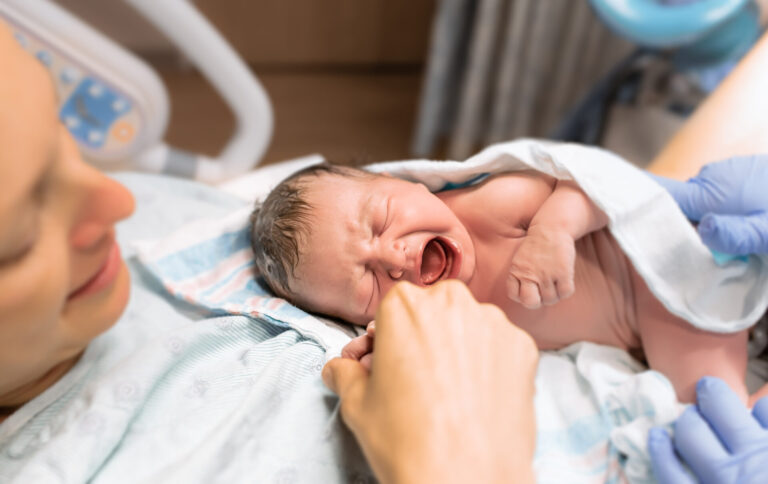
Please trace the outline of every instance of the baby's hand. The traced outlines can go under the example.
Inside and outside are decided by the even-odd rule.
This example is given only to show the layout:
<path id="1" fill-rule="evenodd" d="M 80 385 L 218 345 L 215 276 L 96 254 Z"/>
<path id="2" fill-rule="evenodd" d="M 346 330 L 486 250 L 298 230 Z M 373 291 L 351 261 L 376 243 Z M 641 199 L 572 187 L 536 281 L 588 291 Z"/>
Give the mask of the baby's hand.
<path id="1" fill-rule="evenodd" d="M 351 340 L 341 351 L 341 357 L 352 359 L 359 361 L 366 369 L 370 371 L 374 346 L 375 330 L 375 326 L 373 320 L 368 324 L 366 334 L 357 337 Z"/>
<path id="2" fill-rule="evenodd" d="M 565 232 L 545 227 L 535 226 L 530 228 L 512 258 L 507 285 L 507 293 L 509 298 L 530 309 L 535 309 L 543 305 L 552 305 L 563 299 L 570 297 L 574 291 L 575 244 L 573 238 Z"/>

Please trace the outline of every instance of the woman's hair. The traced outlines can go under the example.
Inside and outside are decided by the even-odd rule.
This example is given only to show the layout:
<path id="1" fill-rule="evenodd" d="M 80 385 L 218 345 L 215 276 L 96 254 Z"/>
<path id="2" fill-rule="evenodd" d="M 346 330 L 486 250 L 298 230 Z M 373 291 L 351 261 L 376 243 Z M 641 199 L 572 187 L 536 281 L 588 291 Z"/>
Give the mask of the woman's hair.
<path id="1" fill-rule="evenodd" d="M 262 203 L 257 203 L 250 217 L 250 227 L 251 243 L 257 269 L 271 290 L 279 296 L 291 301 L 290 279 L 295 277 L 295 272 L 302 254 L 301 245 L 308 242 L 313 207 L 306 201 L 310 182 L 323 175 L 335 175 L 350 178 L 372 177 L 376 175 L 360 169 L 346 166 L 334 165 L 327 162 L 307 167 L 291 175 L 276 186 Z"/>

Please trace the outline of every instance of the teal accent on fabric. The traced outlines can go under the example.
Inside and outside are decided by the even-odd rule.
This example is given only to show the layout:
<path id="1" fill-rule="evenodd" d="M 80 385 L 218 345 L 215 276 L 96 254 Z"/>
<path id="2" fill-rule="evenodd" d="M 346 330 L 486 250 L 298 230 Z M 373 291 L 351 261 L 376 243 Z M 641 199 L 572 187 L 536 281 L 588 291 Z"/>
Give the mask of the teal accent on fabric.
<path id="1" fill-rule="evenodd" d="M 475 184 L 481 181 L 486 178 L 491 174 L 488 173 L 482 173 L 468 180 L 458 183 L 448 182 L 438 191 L 446 191 L 455 189 L 464 188 Z"/>
<path id="2" fill-rule="evenodd" d="M 732 261 L 739 261 L 745 263 L 749 261 L 749 256 L 743 255 L 737 255 L 727 254 L 717 251 L 713 249 L 710 249 L 716 264 L 720 266 L 724 265 Z"/>

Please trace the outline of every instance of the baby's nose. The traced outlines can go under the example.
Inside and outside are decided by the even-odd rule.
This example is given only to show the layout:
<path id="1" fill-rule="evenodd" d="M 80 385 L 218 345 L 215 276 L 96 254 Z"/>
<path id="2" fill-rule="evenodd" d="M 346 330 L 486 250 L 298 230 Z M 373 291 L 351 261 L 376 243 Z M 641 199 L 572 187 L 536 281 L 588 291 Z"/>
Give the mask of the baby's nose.
<path id="1" fill-rule="evenodd" d="M 406 247 L 404 243 L 397 241 L 388 246 L 383 252 L 382 257 L 382 261 L 384 268 L 393 279 L 399 279 L 403 276 L 406 269 L 407 261 Z"/>

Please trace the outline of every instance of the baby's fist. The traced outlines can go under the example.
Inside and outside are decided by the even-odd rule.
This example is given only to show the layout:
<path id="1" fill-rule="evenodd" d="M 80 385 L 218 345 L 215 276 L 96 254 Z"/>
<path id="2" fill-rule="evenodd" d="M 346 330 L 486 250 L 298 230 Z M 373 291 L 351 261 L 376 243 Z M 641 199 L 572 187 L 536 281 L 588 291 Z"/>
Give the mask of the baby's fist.
<path id="1" fill-rule="evenodd" d="M 543 227 L 531 227 L 522 241 L 511 261 L 507 283 L 507 291 L 508 297 L 529 309 L 536 309 L 544 305 L 552 305 L 563 299 L 570 297 L 574 291 L 575 244 L 573 238 L 565 232 Z"/>

